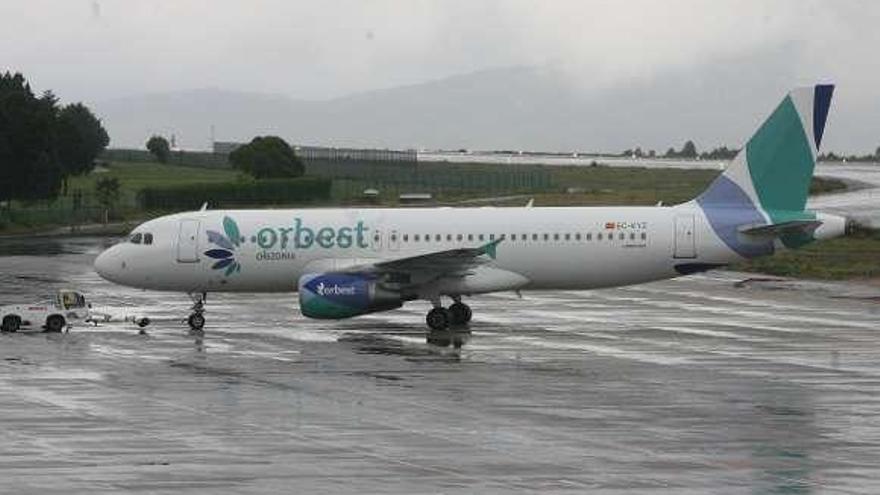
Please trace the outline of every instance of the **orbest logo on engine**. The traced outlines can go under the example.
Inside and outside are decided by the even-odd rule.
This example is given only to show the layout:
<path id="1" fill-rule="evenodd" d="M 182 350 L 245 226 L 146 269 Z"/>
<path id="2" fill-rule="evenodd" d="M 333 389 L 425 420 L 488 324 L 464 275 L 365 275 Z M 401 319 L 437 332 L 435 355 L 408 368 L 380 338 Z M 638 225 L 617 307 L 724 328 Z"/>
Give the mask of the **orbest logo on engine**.
<path id="1" fill-rule="evenodd" d="M 341 286 L 337 284 L 330 286 L 326 285 L 324 282 L 320 282 L 315 288 L 315 292 L 319 295 L 324 296 L 336 295 L 334 296 L 345 295 L 355 295 L 357 290 L 356 286 Z"/>

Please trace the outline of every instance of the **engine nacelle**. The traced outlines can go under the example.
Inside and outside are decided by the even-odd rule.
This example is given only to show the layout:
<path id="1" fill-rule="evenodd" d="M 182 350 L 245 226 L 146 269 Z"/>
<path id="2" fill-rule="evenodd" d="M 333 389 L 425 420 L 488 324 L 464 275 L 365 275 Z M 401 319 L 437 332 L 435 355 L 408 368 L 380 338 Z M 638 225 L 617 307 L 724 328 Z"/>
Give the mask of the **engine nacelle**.
<path id="1" fill-rule="evenodd" d="M 302 313 L 308 317 L 318 319 L 340 319 L 399 308 L 403 302 L 400 293 L 381 288 L 376 277 L 370 274 L 328 273 L 304 274 L 299 280 L 298 285 L 299 300 Z"/>

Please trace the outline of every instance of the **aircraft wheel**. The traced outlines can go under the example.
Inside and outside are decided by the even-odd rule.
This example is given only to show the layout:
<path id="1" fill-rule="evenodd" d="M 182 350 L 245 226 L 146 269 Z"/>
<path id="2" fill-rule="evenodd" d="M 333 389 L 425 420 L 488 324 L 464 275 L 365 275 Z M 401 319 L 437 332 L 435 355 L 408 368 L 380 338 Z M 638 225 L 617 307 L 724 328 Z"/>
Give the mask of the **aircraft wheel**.
<path id="1" fill-rule="evenodd" d="M 2 331 L 7 332 L 16 332 L 20 329 L 21 323 L 21 318 L 15 315 L 8 315 L 3 318 L 2 323 Z"/>
<path id="2" fill-rule="evenodd" d="M 56 333 L 60 333 L 64 328 L 66 322 L 63 316 L 59 315 L 50 315 L 47 319 L 45 328 L 47 332 Z"/>
<path id="3" fill-rule="evenodd" d="M 143 328 L 148 326 L 151 322 L 149 318 L 145 317 L 134 320 L 136 324 L 139 328 Z"/>
<path id="4" fill-rule="evenodd" d="M 437 307 L 429 311 L 426 317 L 426 323 L 431 330 L 437 331 L 446 329 L 449 325 L 450 320 L 450 316 L 447 310 L 441 307 Z"/>
<path id="5" fill-rule="evenodd" d="M 453 325 L 462 325 L 471 321 L 472 315 L 472 309 L 467 305 L 460 302 L 456 302 L 450 306 L 448 310 L 451 317 L 449 322 Z"/>
<path id="6" fill-rule="evenodd" d="M 196 330 L 194 331 L 202 330 L 205 324 L 205 320 L 204 316 L 200 313 L 192 313 L 188 318 L 187 322 L 191 330 Z"/>

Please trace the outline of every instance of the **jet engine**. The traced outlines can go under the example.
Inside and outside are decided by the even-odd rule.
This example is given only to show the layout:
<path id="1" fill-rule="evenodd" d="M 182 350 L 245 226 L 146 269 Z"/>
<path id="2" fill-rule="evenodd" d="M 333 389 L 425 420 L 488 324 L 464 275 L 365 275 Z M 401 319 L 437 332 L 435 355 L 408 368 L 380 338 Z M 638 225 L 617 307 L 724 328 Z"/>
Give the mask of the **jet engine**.
<path id="1" fill-rule="evenodd" d="M 376 277 L 370 274 L 356 273 L 331 273 L 304 274 L 299 280 L 298 285 L 299 301 L 302 313 L 309 318 L 322 319 L 340 319 L 399 308 L 404 301 L 399 292 L 383 288 Z"/>

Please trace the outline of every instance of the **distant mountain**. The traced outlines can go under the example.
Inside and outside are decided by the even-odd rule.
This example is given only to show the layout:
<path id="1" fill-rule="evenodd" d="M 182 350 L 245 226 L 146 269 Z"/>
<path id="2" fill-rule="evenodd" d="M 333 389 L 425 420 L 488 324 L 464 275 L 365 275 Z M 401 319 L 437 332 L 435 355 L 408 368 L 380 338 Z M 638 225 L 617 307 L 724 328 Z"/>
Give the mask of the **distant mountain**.
<path id="1" fill-rule="evenodd" d="M 771 53 L 760 58 L 744 57 L 721 64 L 673 71 L 605 89 L 583 91 L 558 71 L 527 67 L 493 69 L 419 84 L 362 93 L 324 101 L 299 101 L 280 96 L 207 89 L 137 96 L 96 103 L 94 108 L 109 130 L 114 147 L 141 147 L 151 133 L 175 134 L 179 145 L 185 148 L 208 148 L 213 124 L 217 140 L 248 140 L 255 135 L 277 134 L 296 144 L 404 148 L 458 148 L 481 149 L 617 151 L 636 146 L 663 152 L 670 146 L 680 147 L 686 139 L 694 139 L 701 149 L 723 144 L 738 146 L 795 82 L 795 67 L 778 63 L 793 58 Z"/>

